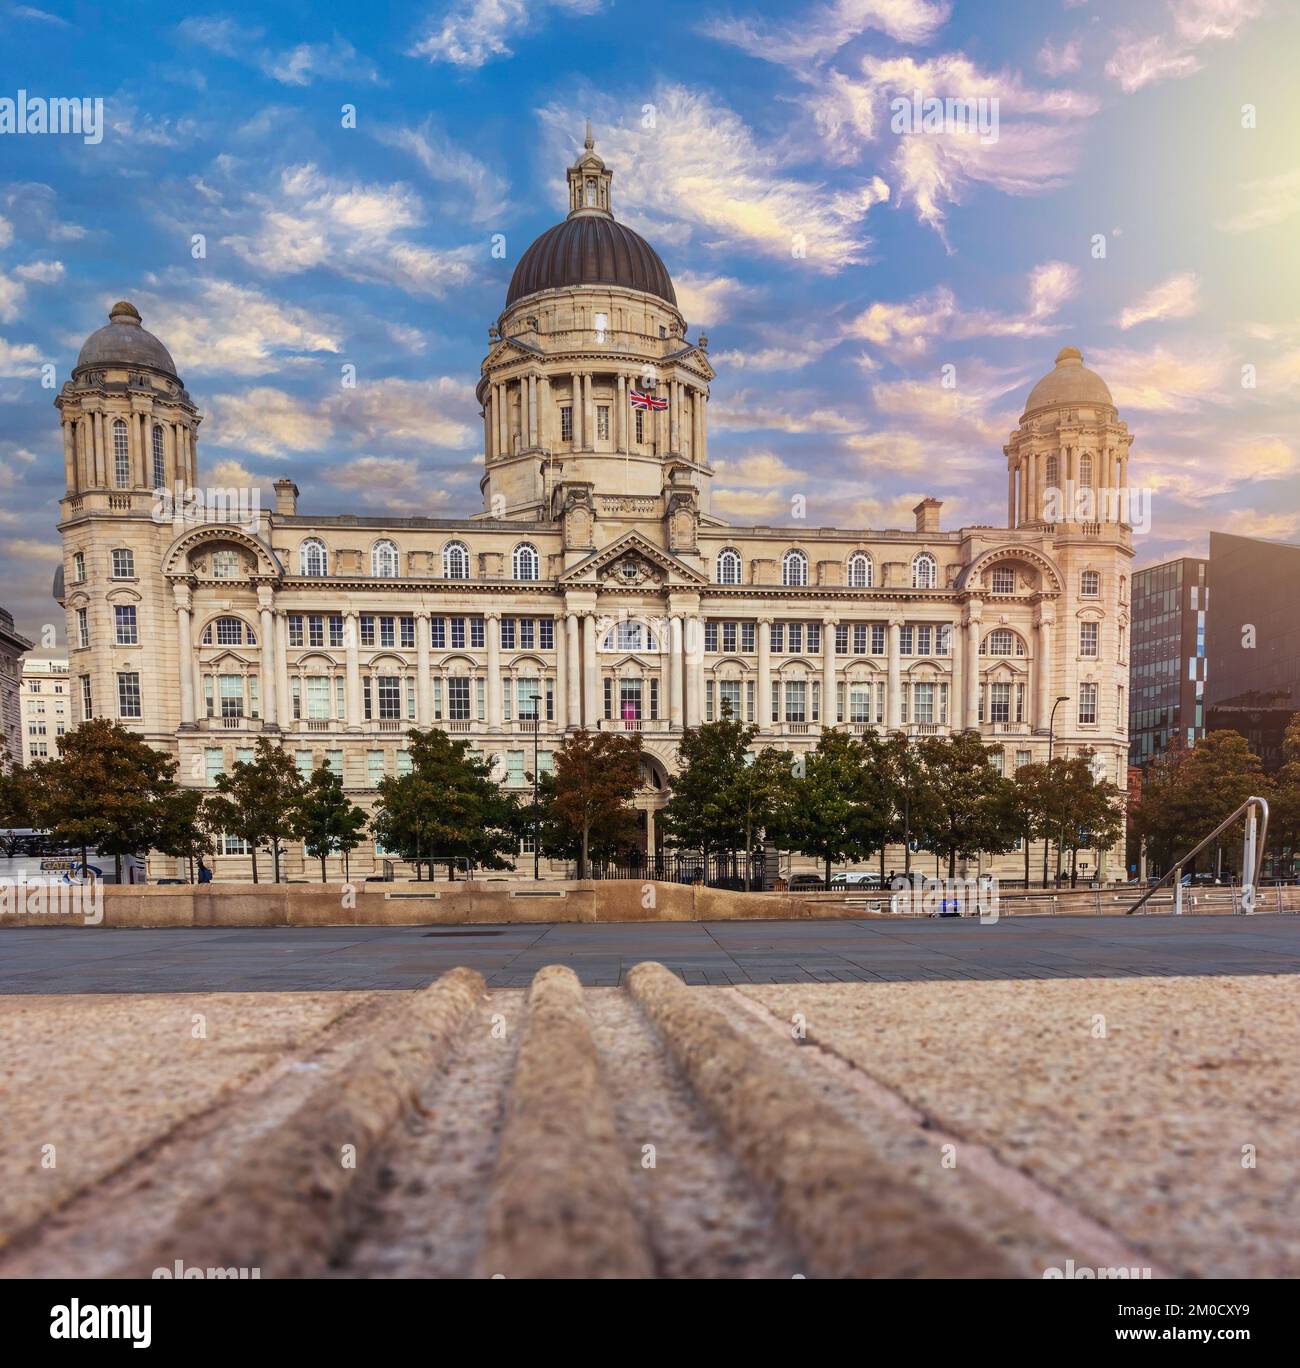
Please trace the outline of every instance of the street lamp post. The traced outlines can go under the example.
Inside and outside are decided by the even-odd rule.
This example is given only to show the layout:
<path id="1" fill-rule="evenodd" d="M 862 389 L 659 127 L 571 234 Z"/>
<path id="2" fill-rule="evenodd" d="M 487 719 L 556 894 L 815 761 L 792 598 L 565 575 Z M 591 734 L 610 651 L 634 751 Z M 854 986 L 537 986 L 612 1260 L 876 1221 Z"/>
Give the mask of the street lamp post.
<path id="1" fill-rule="evenodd" d="M 540 829 L 538 804 L 539 790 L 538 756 L 540 723 L 540 694 L 534 697 L 532 718 L 534 725 L 533 813 L 534 867 L 534 880 L 539 881 Z"/>
<path id="2" fill-rule="evenodd" d="M 1069 696 L 1062 695 L 1056 698 L 1052 708 L 1049 720 L 1049 742 L 1047 758 L 1047 769 L 1048 791 L 1050 794 L 1052 756 L 1054 739 L 1054 725 L 1055 713 L 1060 704 L 1069 700 Z M 1049 839 L 1045 831 L 1044 838 L 1042 888 L 1047 888 Z"/>

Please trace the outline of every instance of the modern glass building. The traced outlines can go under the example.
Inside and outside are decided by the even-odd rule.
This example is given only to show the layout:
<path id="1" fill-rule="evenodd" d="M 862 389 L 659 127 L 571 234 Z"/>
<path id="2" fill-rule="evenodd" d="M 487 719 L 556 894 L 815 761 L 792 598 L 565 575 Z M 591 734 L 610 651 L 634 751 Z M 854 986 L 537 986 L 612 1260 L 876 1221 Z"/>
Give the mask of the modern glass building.
<path id="1" fill-rule="evenodd" d="M 1137 572 L 1133 575 L 1129 707 L 1130 765 L 1142 766 L 1175 742 L 1190 746 L 1206 733 L 1205 694 L 1207 675 L 1207 614 L 1209 598 L 1209 561 L 1187 556 Z"/>

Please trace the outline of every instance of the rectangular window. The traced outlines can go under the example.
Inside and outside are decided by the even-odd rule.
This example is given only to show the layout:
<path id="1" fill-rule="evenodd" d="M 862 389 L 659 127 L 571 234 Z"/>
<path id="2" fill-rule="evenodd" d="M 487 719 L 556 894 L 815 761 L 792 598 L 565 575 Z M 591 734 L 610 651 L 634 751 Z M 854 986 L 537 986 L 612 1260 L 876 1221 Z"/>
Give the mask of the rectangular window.
<path id="1" fill-rule="evenodd" d="M 295 755 L 295 763 L 300 777 L 305 781 L 309 781 L 313 771 L 313 752 L 309 750 L 296 750 Z"/>
<path id="2" fill-rule="evenodd" d="M 610 411 L 609 406 L 597 405 L 597 436 L 599 440 L 609 440 L 610 434 Z"/>
<path id="3" fill-rule="evenodd" d="M 111 554 L 111 574 L 114 579 L 125 579 L 134 577 L 134 565 L 133 552 L 127 549 L 114 549 Z"/>
<path id="4" fill-rule="evenodd" d="M 534 678 L 527 678 L 516 681 L 517 715 L 520 720 L 531 720 L 536 717 L 540 695 L 540 681 Z M 507 691 L 510 681 L 506 681 Z"/>
<path id="5" fill-rule="evenodd" d="M 637 409 L 634 414 L 635 426 L 635 441 L 638 443 L 644 443 L 644 410 Z"/>
<path id="6" fill-rule="evenodd" d="M 1080 656 L 1087 658 L 1096 658 L 1098 654 L 1098 623 L 1085 621 L 1080 623 Z"/>
<path id="7" fill-rule="evenodd" d="M 1095 725 L 1097 721 L 1097 685 L 1093 683 L 1081 683 L 1078 710 L 1078 724 L 1083 725 Z"/>
<path id="8" fill-rule="evenodd" d="M 535 649 L 536 636 L 534 619 L 520 619 L 518 623 L 519 649 L 531 651 Z"/>
<path id="9" fill-rule="evenodd" d="M 392 648 L 396 646 L 396 619 L 392 616 L 382 616 L 379 620 L 379 643 L 382 648 Z"/>
<path id="10" fill-rule="evenodd" d="M 500 621 L 500 645 L 503 650 L 511 650 L 516 649 L 516 620 L 512 617 L 503 617 Z"/>
<path id="11" fill-rule="evenodd" d="M 122 672 L 117 675 L 119 707 L 119 716 L 123 718 L 138 718 L 142 716 L 140 685 L 140 675 L 136 672 Z"/>
<path id="12" fill-rule="evenodd" d="M 871 655 L 884 655 L 886 651 L 886 636 L 884 624 L 871 624 Z"/>
<path id="13" fill-rule="evenodd" d="M 485 620 L 481 618 L 470 619 L 470 649 L 483 649 L 485 645 Z"/>
<path id="14" fill-rule="evenodd" d="M 205 771 L 206 781 L 209 787 L 214 786 L 216 778 L 224 772 L 224 756 L 222 748 L 209 748 L 204 751 L 205 759 Z"/>
<path id="15" fill-rule="evenodd" d="M 290 647 L 302 647 L 304 643 L 304 620 L 301 615 L 291 614 L 288 618 L 288 643 Z"/>
<path id="16" fill-rule="evenodd" d="M 342 750 L 327 750 L 324 754 L 324 759 L 335 775 L 342 777 L 344 765 L 343 756 L 344 754 Z"/>
<path id="17" fill-rule="evenodd" d="M 90 644 L 90 634 L 87 608 L 78 608 L 77 613 L 78 644 L 80 648 L 88 648 Z"/>
<path id="18" fill-rule="evenodd" d="M 573 411 L 571 405 L 561 405 L 560 409 L 561 427 L 561 441 L 571 441 L 573 437 Z"/>
<path id="19" fill-rule="evenodd" d="M 849 651 L 849 628 L 847 624 L 841 624 L 835 626 L 835 654 L 840 655 L 847 655 Z"/>
<path id="20" fill-rule="evenodd" d="M 220 702 L 220 715 L 224 718 L 238 718 L 243 716 L 244 695 L 243 686 L 243 676 L 236 674 L 224 674 L 218 677 L 218 695 Z"/>
<path id="21" fill-rule="evenodd" d="M 507 752 L 507 772 L 506 781 L 508 785 L 522 785 L 525 781 L 524 751 L 520 750 L 512 750 Z"/>
<path id="22" fill-rule="evenodd" d="M 434 617 L 430 621 L 431 646 L 435 649 L 446 649 L 446 619 Z"/>
<path id="23" fill-rule="evenodd" d="M 608 677 L 603 682 L 603 716 L 607 719 L 612 718 L 612 682 Z"/>
<path id="24" fill-rule="evenodd" d="M 323 647 L 325 643 L 325 621 L 322 615 L 315 614 L 308 617 L 307 622 L 307 640 L 310 647 L 317 648 Z M 228 620 L 218 620 L 218 644 L 221 644 L 220 640 L 223 623 Z M 234 625 L 236 635 L 238 632 L 238 623 Z"/>
<path id="25" fill-rule="evenodd" d="M 718 649 L 718 623 L 711 621 L 706 621 L 704 625 L 704 649 L 706 653 L 716 653 Z"/>
<path id="26" fill-rule="evenodd" d="M 851 683 L 849 687 L 849 722 L 864 724 L 872 722 L 872 707 L 873 687 L 872 683 Z"/>
<path id="27" fill-rule="evenodd" d="M 541 618 L 538 623 L 538 630 L 539 634 L 538 649 L 545 651 L 554 650 L 554 621 L 550 618 Z"/>
<path id="28" fill-rule="evenodd" d="M 940 625 L 936 630 L 934 654 L 938 656 L 947 656 L 951 654 L 952 625 Z"/>
<path id="29" fill-rule="evenodd" d="M 809 624 L 807 628 L 807 649 L 809 653 L 820 653 L 821 649 L 821 624 Z"/>
<path id="30" fill-rule="evenodd" d="M 399 676 L 378 676 L 377 682 L 378 704 L 378 715 L 380 720 L 400 720 L 402 715 L 401 698 L 401 681 Z"/>
<path id="31" fill-rule="evenodd" d="M 930 683 L 918 682 L 913 687 L 914 691 L 913 700 L 913 720 L 918 723 L 934 723 L 934 685 Z"/>
<path id="32" fill-rule="evenodd" d="M 741 623 L 741 652 L 747 654 L 754 654 L 756 647 L 756 624 L 752 622 Z"/>
<path id="33" fill-rule="evenodd" d="M 785 690 L 785 721 L 793 723 L 803 723 L 807 721 L 806 688 L 805 681 L 786 681 Z"/>
<path id="34" fill-rule="evenodd" d="M 1015 763 L 1016 769 L 1022 768 L 1032 762 L 1032 752 L 1027 750 L 1016 750 Z"/>
<path id="35" fill-rule="evenodd" d="M 771 721 L 776 724 L 780 719 L 780 682 L 774 680 L 771 685 Z"/>
<path id="36" fill-rule="evenodd" d="M 396 752 L 396 773 L 398 777 L 403 777 L 412 773 L 413 766 L 411 753 L 407 750 L 403 749 Z"/>
<path id="37" fill-rule="evenodd" d="M 990 715 L 989 720 L 994 723 L 1006 723 L 1010 721 L 1011 686 L 1007 683 L 992 683 L 990 697 Z"/>
<path id="38" fill-rule="evenodd" d="M 771 650 L 776 653 L 784 653 L 784 625 L 780 623 L 773 623 L 770 627 Z"/>
<path id="39" fill-rule="evenodd" d="M 802 624 L 793 623 L 788 625 L 788 650 L 790 654 L 801 653 L 803 649 L 803 628 Z"/>
<path id="40" fill-rule="evenodd" d="M 330 615 L 328 620 L 329 632 L 329 646 L 334 647 L 343 647 L 345 643 L 344 632 L 344 620 L 342 615 Z"/>
<path id="41" fill-rule="evenodd" d="M 638 679 L 625 679 L 620 681 L 619 690 L 620 717 L 625 721 L 639 721 L 642 716 L 642 681 Z"/>
<path id="42" fill-rule="evenodd" d="M 360 645 L 372 647 L 375 645 L 375 619 L 374 615 L 362 614 L 360 618 Z"/>
<path id="43" fill-rule="evenodd" d="M 465 677 L 453 677 L 447 680 L 448 692 L 448 721 L 470 721 L 470 680 Z"/>
<path id="44" fill-rule="evenodd" d="M 916 628 L 916 649 L 915 653 L 919 656 L 927 656 L 931 654 L 932 628 L 928 625 L 921 625 Z"/>
<path id="45" fill-rule="evenodd" d="M 913 645 L 913 628 L 909 625 L 905 625 L 900 628 L 899 638 L 900 642 L 900 654 L 904 656 L 910 656 L 914 654 Z"/>
<path id="46" fill-rule="evenodd" d="M 728 717 L 734 721 L 742 720 L 741 689 L 741 680 L 723 680 L 718 683 L 719 699 L 719 711 L 721 716 Z"/>
<path id="47" fill-rule="evenodd" d="M 381 749 L 367 751 L 367 769 L 368 787 L 375 788 L 385 778 L 385 752 Z"/>

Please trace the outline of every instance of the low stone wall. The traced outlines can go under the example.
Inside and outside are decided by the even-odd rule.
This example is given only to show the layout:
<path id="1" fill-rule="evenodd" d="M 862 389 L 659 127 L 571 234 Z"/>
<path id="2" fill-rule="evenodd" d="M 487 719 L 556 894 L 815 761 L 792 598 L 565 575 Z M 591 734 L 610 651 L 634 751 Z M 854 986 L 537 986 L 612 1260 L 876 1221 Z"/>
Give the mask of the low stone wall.
<path id="1" fill-rule="evenodd" d="M 147 928 L 182 927 L 580 923 L 793 919 L 900 919 L 888 911 L 888 896 L 867 890 L 813 893 L 746 893 L 673 883 L 611 880 L 532 883 L 495 880 L 446 883 L 279 884 L 217 883 L 201 886 L 104 885 L 102 926 Z M 1002 893 L 997 915 L 1123 915 L 1137 895 L 1130 889 Z M 1183 910 L 1189 914 L 1236 912 L 1231 889 L 1187 892 Z M 6 912 L 0 907 L 0 926 L 86 925 L 84 915 Z M 1300 911 L 1300 888 L 1261 889 L 1257 912 Z M 1164 903 L 1143 909 L 1156 916 L 1170 912 L 1167 894 Z"/>

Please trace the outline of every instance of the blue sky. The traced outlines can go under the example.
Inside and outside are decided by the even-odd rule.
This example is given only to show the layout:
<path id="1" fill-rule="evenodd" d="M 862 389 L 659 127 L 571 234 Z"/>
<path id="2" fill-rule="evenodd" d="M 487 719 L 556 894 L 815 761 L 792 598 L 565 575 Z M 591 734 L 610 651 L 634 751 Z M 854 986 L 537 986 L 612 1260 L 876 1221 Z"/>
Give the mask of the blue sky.
<path id="1" fill-rule="evenodd" d="M 811 5 L 666 3 L 649 12 L 624 0 L 466 0 L 449 5 L 228 7 L 179 17 L 172 6 L 0 6 L 0 95 L 102 96 L 107 128 L 96 146 L 71 136 L 0 135 L 0 594 L 30 636 L 60 616 L 49 595 L 62 469 L 57 420 L 40 368 L 52 362 L 59 385 L 115 298 L 131 298 L 171 351 L 202 412 L 201 478 L 216 483 L 297 478 L 304 510 L 463 516 L 479 511 L 481 432 L 472 387 L 515 260 L 564 210 L 564 175 L 589 117 L 613 176 L 614 212 L 655 244 L 673 275 L 693 336 L 706 331 L 717 372 L 710 411 L 717 511 L 739 522 L 787 523 L 798 495 L 813 526 L 905 527 L 919 495 L 942 497 L 944 526 L 1005 520 L 1005 441 L 1029 386 L 1070 343 L 1107 379 L 1135 436 L 1131 478 L 1152 492 L 1153 530 L 1139 541 L 1139 564 L 1205 548 L 1209 527 L 1279 538 L 1300 538 L 1295 422 L 1300 384 L 1299 101 L 1293 76 L 1300 17 L 1285 0 L 1038 0 L 1028 3 L 853 0 Z M 998 140 L 891 129 L 890 98 L 909 92 L 998 99 Z"/>

